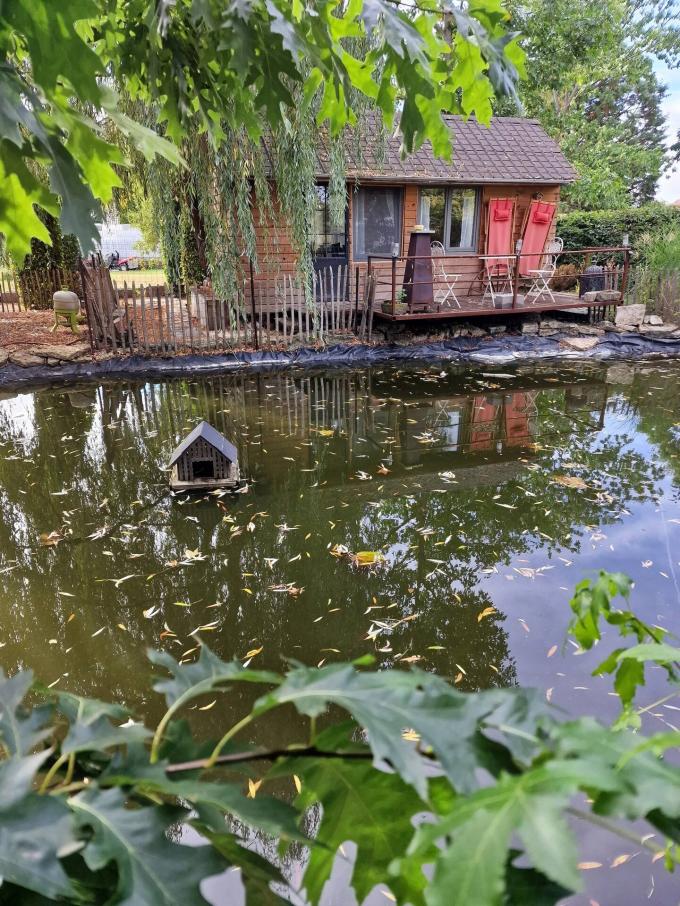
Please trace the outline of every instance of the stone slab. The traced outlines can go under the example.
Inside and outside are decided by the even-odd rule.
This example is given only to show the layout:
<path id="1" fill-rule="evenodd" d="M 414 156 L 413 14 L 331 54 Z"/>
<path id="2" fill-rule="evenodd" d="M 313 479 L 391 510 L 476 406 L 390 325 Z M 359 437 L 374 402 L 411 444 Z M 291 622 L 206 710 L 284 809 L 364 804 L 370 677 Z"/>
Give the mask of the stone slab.
<path id="1" fill-rule="evenodd" d="M 568 337 L 560 340 L 560 345 L 576 350 L 583 351 L 591 349 L 598 344 L 598 340 L 596 337 Z"/>
<path id="2" fill-rule="evenodd" d="M 644 320 L 644 324 L 652 326 L 662 326 L 664 322 L 662 318 L 658 315 L 653 314 L 645 317 Z"/>
<path id="3" fill-rule="evenodd" d="M 642 304 L 633 304 L 619 307 L 617 310 L 615 323 L 617 327 L 624 327 L 635 328 L 642 324 L 645 316 L 646 305 Z"/>
<path id="4" fill-rule="evenodd" d="M 30 351 L 46 357 L 66 362 L 73 361 L 85 354 L 89 351 L 87 344 L 79 344 L 42 346 Z"/>
<path id="5" fill-rule="evenodd" d="M 11 353 L 9 357 L 10 363 L 23 367 L 28 367 L 45 364 L 45 357 L 33 354 L 32 352 L 17 351 Z"/>
<path id="6" fill-rule="evenodd" d="M 641 334 L 648 335 L 668 335 L 673 333 L 678 329 L 678 325 L 670 323 L 659 325 L 643 324 L 639 329 Z"/>

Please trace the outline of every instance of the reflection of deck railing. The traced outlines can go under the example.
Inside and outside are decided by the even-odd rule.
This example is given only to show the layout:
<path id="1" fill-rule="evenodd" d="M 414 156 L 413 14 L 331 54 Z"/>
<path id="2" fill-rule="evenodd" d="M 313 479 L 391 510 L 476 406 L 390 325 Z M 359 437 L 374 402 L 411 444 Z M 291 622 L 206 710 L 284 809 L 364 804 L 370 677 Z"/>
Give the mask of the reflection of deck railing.
<path id="1" fill-rule="evenodd" d="M 630 267 L 630 248 L 626 246 L 597 247 L 538 254 L 520 252 L 506 255 L 478 256 L 467 254 L 446 254 L 427 256 L 368 256 L 367 274 L 374 280 L 376 315 L 396 319 L 489 315 L 504 311 L 520 312 L 582 307 L 598 310 L 619 304 L 623 299 L 627 287 Z"/>

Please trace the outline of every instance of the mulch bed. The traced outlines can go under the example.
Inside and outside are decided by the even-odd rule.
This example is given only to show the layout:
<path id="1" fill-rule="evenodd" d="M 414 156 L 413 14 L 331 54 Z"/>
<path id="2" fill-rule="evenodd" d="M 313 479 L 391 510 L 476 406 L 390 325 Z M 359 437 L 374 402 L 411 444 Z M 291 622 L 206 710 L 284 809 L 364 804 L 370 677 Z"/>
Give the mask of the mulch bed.
<path id="1" fill-rule="evenodd" d="M 15 351 L 43 346 L 70 345 L 88 340 L 87 328 L 82 327 L 79 335 L 73 334 L 69 326 L 59 326 L 55 332 L 50 332 L 53 325 L 53 312 L 49 310 L 41 311 L 0 312 L 0 348 L 10 351 Z"/>

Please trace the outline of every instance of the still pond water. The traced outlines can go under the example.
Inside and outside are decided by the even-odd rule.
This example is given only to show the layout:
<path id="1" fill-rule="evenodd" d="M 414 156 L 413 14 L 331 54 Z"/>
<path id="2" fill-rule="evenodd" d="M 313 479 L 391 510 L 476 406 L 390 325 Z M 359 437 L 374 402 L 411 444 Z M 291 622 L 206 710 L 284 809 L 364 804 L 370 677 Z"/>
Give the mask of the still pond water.
<path id="1" fill-rule="evenodd" d="M 29 665 L 44 682 L 123 702 L 153 723 L 163 711 L 150 687 L 145 648 L 164 646 L 178 657 L 195 648 L 195 629 L 224 659 L 258 650 L 253 664 L 278 669 L 283 654 L 314 665 L 373 652 L 382 668 L 412 663 L 456 679 L 461 690 L 520 683 L 541 688 L 557 707 L 610 719 L 617 711 L 608 682 L 589 675 L 602 654 L 579 656 L 565 637 L 570 592 L 577 581 L 601 568 L 626 571 L 635 580 L 634 607 L 648 620 L 680 633 L 680 363 L 472 369 L 433 367 L 293 375 L 230 376 L 152 383 L 115 383 L 4 396 L 0 403 L 0 662 L 6 671 Z M 236 443 L 249 493 L 234 496 L 172 497 L 164 468 L 172 448 L 204 417 Z M 568 901 L 575 904 L 679 903 L 678 885 L 643 853 L 612 869 L 613 858 L 636 848 L 587 831 L 581 833 L 582 858 L 603 866 L 586 872 L 587 894 Z M 195 716 L 200 731 L 215 736 L 241 716 L 246 703 L 236 695 Z M 257 742 L 269 746 L 300 737 L 288 713 L 257 728 Z M 333 545 L 385 554 L 381 568 L 357 571 L 329 553 Z M 680 724 L 679 700 L 649 712 L 647 730 Z M 340 870 L 326 903 L 350 904 Z M 645 705 L 664 694 L 660 670 L 642 693 Z M 215 903 L 238 904 L 239 895 L 213 889 Z M 377 890 L 367 902 L 388 903 Z"/>

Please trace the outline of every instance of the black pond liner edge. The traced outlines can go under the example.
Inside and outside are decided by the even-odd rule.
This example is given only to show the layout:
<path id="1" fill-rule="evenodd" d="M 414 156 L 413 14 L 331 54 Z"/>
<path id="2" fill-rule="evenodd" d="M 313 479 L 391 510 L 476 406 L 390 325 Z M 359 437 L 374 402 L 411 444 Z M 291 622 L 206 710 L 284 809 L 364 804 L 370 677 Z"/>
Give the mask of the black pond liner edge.
<path id="1" fill-rule="evenodd" d="M 53 385 L 112 378 L 140 378 L 190 375 L 194 376 L 245 371 L 252 373 L 287 369 L 350 368 L 367 366 L 439 361 L 477 365 L 508 365 L 549 360 L 576 361 L 583 360 L 598 361 L 680 357 L 680 337 L 651 337 L 635 333 L 625 334 L 608 334 L 590 349 L 578 350 L 560 344 L 560 340 L 569 339 L 570 335 L 543 336 L 507 335 L 497 339 L 479 338 L 459 338 L 429 343 L 367 345 L 363 344 L 339 344 L 321 349 L 300 348 L 292 351 L 256 351 L 207 356 L 195 355 L 160 357 L 131 356 L 53 366 L 44 365 L 24 367 L 8 364 L 0 369 L 0 388 L 8 390 L 48 384 Z"/>

